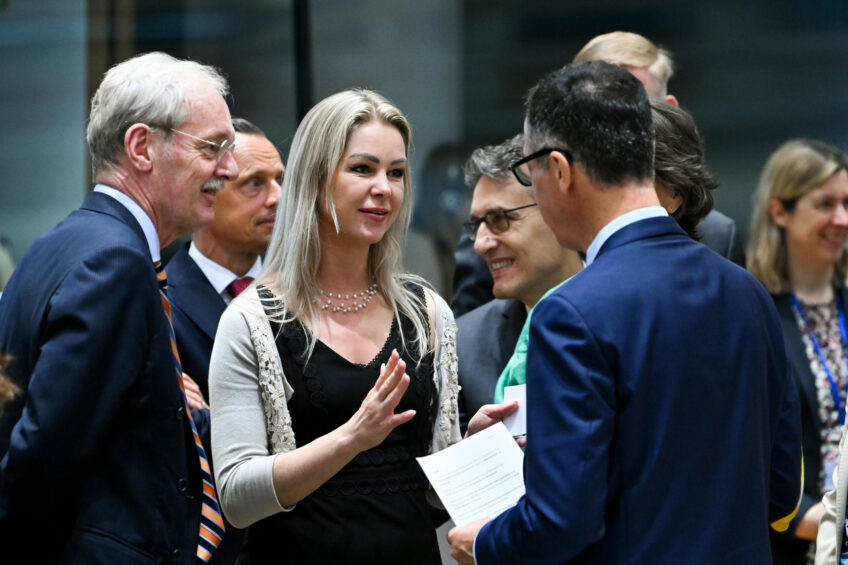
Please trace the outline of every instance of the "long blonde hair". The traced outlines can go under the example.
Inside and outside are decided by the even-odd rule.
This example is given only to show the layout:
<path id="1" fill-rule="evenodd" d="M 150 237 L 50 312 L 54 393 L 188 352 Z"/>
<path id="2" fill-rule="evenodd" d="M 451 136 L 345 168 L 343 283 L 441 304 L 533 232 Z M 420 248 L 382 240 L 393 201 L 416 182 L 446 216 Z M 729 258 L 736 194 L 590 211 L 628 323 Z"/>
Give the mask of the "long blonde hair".
<path id="1" fill-rule="evenodd" d="M 794 139 L 784 143 L 770 156 L 763 170 L 756 190 L 751 223 L 751 232 L 746 253 L 748 270 L 773 294 L 782 294 L 791 292 L 788 260 L 784 230 L 775 223 L 769 211 L 769 201 L 776 198 L 787 210 L 791 210 L 799 198 L 821 185 L 846 166 L 846 156 L 838 149 L 822 142 L 804 139 Z M 843 285 L 848 258 L 844 252 L 834 271 L 834 286 Z"/>
<path id="2" fill-rule="evenodd" d="M 318 225 L 318 210 L 320 206 L 330 211 L 333 222 L 338 227 L 332 191 L 328 185 L 354 131 L 362 125 L 376 121 L 395 127 L 402 136 L 407 157 L 411 146 L 411 129 L 404 115 L 384 97 L 372 91 L 354 88 L 327 97 L 312 108 L 301 122 L 292 140 L 273 234 L 258 282 L 267 286 L 277 295 L 273 320 L 283 324 L 296 319 L 304 322 L 317 320 L 318 272 L 322 253 Z M 367 269 L 370 279 L 377 283 L 384 298 L 392 308 L 397 321 L 403 315 L 412 320 L 419 359 L 425 355 L 429 347 L 426 330 L 425 303 L 404 285 L 408 282 L 427 284 L 419 277 L 403 273 L 401 266 L 401 246 L 411 220 L 414 196 L 411 175 L 408 170 L 403 180 L 404 196 L 397 218 L 381 240 L 370 247 Z M 310 356 L 317 338 L 308 323 L 304 323 Z"/>

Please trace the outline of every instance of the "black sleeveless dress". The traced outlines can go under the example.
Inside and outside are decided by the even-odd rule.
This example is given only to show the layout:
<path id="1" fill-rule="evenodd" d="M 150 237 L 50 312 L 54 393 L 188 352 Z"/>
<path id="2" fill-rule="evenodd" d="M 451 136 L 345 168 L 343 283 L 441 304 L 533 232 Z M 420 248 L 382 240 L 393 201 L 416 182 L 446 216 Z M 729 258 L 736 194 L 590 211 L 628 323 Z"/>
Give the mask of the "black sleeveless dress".
<path id="1" fill-rule="evenodd" d="M 342 425 L 355 413 L 378 377 L 381 364 L 387 361 L 394 348 L 406 362 L 411 383 L 395 412 L 416 409 L 416 416 L 409 422 L 394 429 L 382 444 L 360 454 L 320 488 L 297 504 L 292 511 L 279 513 L 248 527 L 240 563 L 333 564 L 440 564 L 440 556 L 430 507 L 424 498 L 429 483 L 414 458 L 427 454 L 433 431 L 437 393 L 433 381 L 432 352 L 418 364 L 415 354 L 402 346 L 401 333 L 410 345 L 413 335 L 411 322 L 402 316 L 400 327 L 394 322 L 383 348 L 367 366 L 351 363 L 318 340 L 308 363 L 305 358 L 306 340 L 299 322 L 286 323 L 280 331 L 272 325 L 284 372 L 295 393 L 288 402 L 297 446 L 302 446 Z M 414 290 L 421 297 L 424 290 L 417 286 Z"/>

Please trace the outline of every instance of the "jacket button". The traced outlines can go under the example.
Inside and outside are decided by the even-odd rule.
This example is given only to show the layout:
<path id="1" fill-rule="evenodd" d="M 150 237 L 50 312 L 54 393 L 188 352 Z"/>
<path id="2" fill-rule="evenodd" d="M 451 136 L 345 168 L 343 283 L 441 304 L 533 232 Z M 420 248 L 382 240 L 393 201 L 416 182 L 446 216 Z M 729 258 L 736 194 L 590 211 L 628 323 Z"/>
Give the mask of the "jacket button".
<path id="1" fill-rule="evenodd" d="M 181 406 L 177 409 L 176 414 L 176 419 L 181 421 L 184 417 L 185 413 L 185 408 Z"/>
<path id="2" fill-rule="evenodd" d="M 183 478 L 182 478 L 177 481 L 177 486 L 178 492 L 183 493 L 181 494 L 186 494 L 188 490 L 188 483 L 187 479 Z"/>
<path id="3" fill-rule="evenodd" d="M 179 548 L 175 549 L 171 552 L 171 558 L 172 562 L 179 562 L 181 559 L 182 555 L 182 551 Z"/>

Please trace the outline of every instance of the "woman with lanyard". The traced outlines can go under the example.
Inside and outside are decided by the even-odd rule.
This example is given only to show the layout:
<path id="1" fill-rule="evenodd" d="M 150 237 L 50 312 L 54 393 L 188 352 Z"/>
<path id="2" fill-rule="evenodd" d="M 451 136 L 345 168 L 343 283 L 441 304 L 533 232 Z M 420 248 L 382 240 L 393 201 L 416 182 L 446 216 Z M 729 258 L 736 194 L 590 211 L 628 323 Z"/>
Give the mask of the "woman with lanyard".
<path id="1" fill-rule="evenodd" d="M 785 533 L 772 532 L 772 551 L 775 564 L 813 563 L 819 520 L 824 510 L 822 495 L 833 488 L 832 478 L 837 461 L 845 416 L 848 337 L 846 329 L 846 261 L 845 244 L 848 239 L 848 175 L 845 155 L 837 149 L 821 142 L 808 140 L 790 140 L 776 150 L 766 163 L 757 188 L 747 255 L 747 267 L 773 295 L 780 317 L 786 345 L 801 405 L 805 484 L 799 510 Z"/>

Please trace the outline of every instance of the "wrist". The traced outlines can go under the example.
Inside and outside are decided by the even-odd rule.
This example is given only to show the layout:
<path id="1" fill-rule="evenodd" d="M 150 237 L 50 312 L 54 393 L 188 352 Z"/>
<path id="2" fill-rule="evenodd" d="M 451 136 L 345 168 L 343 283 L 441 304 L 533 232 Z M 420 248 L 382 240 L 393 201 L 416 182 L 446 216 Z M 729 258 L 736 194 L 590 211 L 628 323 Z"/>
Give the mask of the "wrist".
<path id="1" fill-rule="evenodd" d="M 354 426 L 352 422 L 348 421 L 337 429 L 338 435 L 336 439 L 336 448 L 337 452 L 347 454 L 351 459 L 365 449 L 361 444 Z"/>

